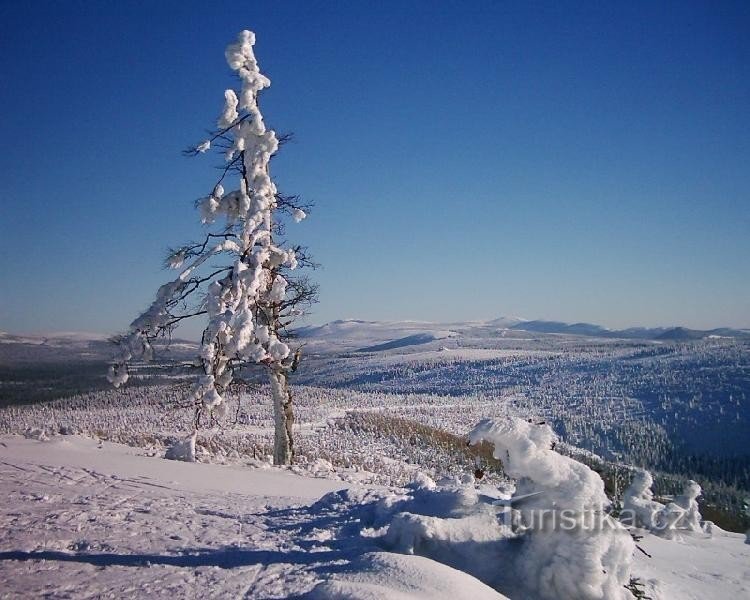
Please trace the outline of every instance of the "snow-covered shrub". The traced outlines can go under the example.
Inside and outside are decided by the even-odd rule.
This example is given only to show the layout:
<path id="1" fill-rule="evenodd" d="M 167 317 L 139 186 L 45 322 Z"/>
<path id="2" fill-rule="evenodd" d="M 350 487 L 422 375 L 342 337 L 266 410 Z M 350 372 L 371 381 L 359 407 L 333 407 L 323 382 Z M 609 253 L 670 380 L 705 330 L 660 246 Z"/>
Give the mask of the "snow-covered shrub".
<path id="1" fill-rule="evenodd" d="M 193 434 L 172 444 L 167 450 L 165 454 L 166 459 L 190 462 L 196 462 L 196 442 L 197 432 L 194 432 Z"/>
<path id="2" fill-rule="evenodd" d="M 686 483 L 682 494 L 676 496 L 673 501 L 665 505 L 659 502 L 654 501 L 651 487 L 653 480 L 649 472 L 644 470 L 637 470 L 631 483 L 624 493 L 623 498 L 623 510 L 620 518 L 625 523 L 646 529 L 657 535 L 667 538 L 672 538 L 679 532 L 710 532 L 709 528 L 704 528 L 697 500 L 701 493 L 700 485 L 691 480 Z"/>
<path id="3" fill-rule="evenodd" d="M 50 439 L 45 429 L 38 427 L 29 427 L 24 430 L 23 434 L 26 438 L 31 439 L 35 439 L 41 441 L 47 441 Z"/>
<path id="4" fill-rule="evenodd" d="M 681 494 L 675 498 L 671 504 L 666 505 L 668 511 L 672 503 L 676 507 L 671 510 L 680 513 L 680 517 L 676 523 L 678 529 L 685 531 L 703 531 L 701 524 L 701 514 L 698 505 L 698 498 L 701 494 L 701 486 L 696 482 L 691 479 L 686 484 Z"/>
<path id="5" fill-rule="evenodd" d="M 656 528 L 656 516 L 665 506 L 653 500 L 653 493 L 651 489 L 653 478 L 649 472 L 639 468 L 635 472 L 631 483 L 623 494 L 622 519 L 629 524 L 651 530 Z"/>
<path id="6" fill-rule="evenodd" d="M 634 543 L 626 529 L 603 511 L 609 504 L 601 478 L 587 466 L 552 450 L 556 437 L 549 426 L 512 417 L 499 421 L 485 420 L 478 424 L 470 434 L 470 442 L 488 441 L 494 445 L 494 456 L 503 462 L 506 474 L 518 480 L 515 497 L 521 527 L 526 529 L 521 536 L 522 545 L 514 561 L 514 567 L 530 591 L 540 598 L 561 600 L 602 599 L 611 600 L 631 597 L 625 586 L 629 583 Z"/>

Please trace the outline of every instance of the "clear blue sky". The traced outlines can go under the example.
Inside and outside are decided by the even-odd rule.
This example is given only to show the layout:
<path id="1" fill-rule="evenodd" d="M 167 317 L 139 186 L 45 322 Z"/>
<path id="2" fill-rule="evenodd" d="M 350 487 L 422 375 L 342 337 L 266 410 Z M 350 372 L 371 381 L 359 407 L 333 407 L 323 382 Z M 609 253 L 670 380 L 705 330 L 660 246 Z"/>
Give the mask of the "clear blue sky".
<path id="1" fill-rule="evenodd" d="M 586 320 L 612 326 L 682 324 L 695 327 L 750 326 L 750 10 L 748 2 L 602 3 L 362 2 L 18 2 L 1 3 L 0 166 L 0 329 L 14 331 L 65 330 L 113 331 L 125 327 L 169 275 L 160 268 L 166 246 L 199 236 L 201 229 L 191 203 L 211 188 L 216 159 L 184 159 L 179 152 L 214 124 L 230 74 L 222 56 L 225 45 L 244 27 L 257 32 L 256 55 L 273 83 L 262 99 L 266 121 L 277 130 L 297 135 L 272 165 L 279 187 L 317 202 L 313 215 L 291 231 L 294 239 L 309 245 L 324 268 L 315 274 L 322 292 L 313 323 L 337 318 L 450 320 L 491 318 L 507 314 L 572 321 Z"/>

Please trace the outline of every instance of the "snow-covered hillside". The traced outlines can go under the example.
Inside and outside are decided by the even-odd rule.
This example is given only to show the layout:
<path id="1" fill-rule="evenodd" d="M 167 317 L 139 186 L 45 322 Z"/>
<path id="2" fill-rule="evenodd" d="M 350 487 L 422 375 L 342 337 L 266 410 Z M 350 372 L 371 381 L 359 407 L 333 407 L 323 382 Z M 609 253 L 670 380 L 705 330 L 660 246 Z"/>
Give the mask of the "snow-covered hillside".
<path id="1" fill-rule="evenodd" d="M 399 321 L 389 322 L 348 319 L 333 321 L 320 326 L 311 326 L 298 329 L 296 334 L 315 351 L 366 351 L 382 349 L 384 350 L 415 345 L 419 345 L 433 341 L 458 336 L 457 332 L 451 330 L 449 325 L 415 321 Z M 384 348 L 377 347 L 385 344 Z"/>
<path id="2" fill-rule="evenodd" d="M 327 493 L 344 488 L 340 481 L 301 476 L 268 467 L 244 469 L 215 465 L 189 464 L 141 456 L 130 447 L 73 436 L 43 442 L 5 436 L 0 441 L 0 471 L 4 498 L 0 539 L 0 596 L 9 598 L 34 597 L 138 597 L 285 598 L 308 592 L 325 581 L 317 597 L 363 592 L 360 597 L 376 597 L 497 598 L 503 597 L 467 574 L 424 558 L 388 553 L 367 539 L 352 536 L 337 511 L 311 510 L 306 506 Z"/>
<path id="3" fill-rule="evenodd" d="M 258 463 L 251 467 L 183 463 L 143 455 L 143 450 L 79 436 L 56 436 L 49 441 L 7 435 L 0 437 L 0 486 L 5 501 L 0 511 L 0 589 L 3 597 L 191 597 L 312 598 L 445 598 L 450 600 L 506 597 L 479 580 L 501 582 L 513 598 L 533 598 L 535 594 L 517 591 L 520 584 L 502 553 L 517 551 L 503 543 L 491 503 L 508 497 L 508 491 L 456 480 L 436 487 L 424 478 L 408 489 L 394 490 L 315 476 L 311 470 L 298 474 Z M 649 534 L 638 543 L 651 557 L 636 551 L 632 569 L 651 597 L 676 599 L 741 598 L 750 593 L 750 549 L 742 536 L 714 530 L 712 537 L 683 535 L 680 540 L 665 540 Z"/>
<path id="4" fill-rule="evenodd" d="M 746 342 L 727 338 L 682 341 L 634 340 L 523 331 L 510 322 L 434 324 L 342 322 L 306 331 L 306 359 L 294 377 L 296 466 L 281 469 L 268 466 L 274 437 L 268 387 L 244 387 L 226 396 L 227 415 L 218 422 L 204 422 L 196 437 L 197 464 L 164 460 L 169 447 L 192 430 L 194 414 L 185 401 L 187 371 L 175 370 L 175 362 L 159 352 L 153 366 L 132 365 L 131 386 L 69 393 L 59 400 L 30 402 L 25 395 L 36 389 L 62 390 L 41 377 L 51 366 L 6 364 L 0 393 L 11 389 L 17 399 L 0 408 L 0 491 L 8 500 L 0 510 L 0 591 L 13 597 L 66 596 L 184 596 L 281 598 L 626 598 L 638 589 L 655 599 L 742 597 L 750 593 L 749 548 L 742 534 L 725 533 L 715 525 L 665 536 L 636 528 L 639 551 L 618 524 L 614 535 L 582 529 L 570 534 L 507 524 L 514 513 L 528 518 L 530 509 L 571 506 L 605 516 L 606 494 L 620 503 L 636 463 L 654 468 L 656 496 L 640 498 L 660 518 L 671 519 L 675 509 L 669 495 L 678 493 L 688 476 L 703 484 L 702 511 L 737 531 L 746 463 L 730 454 L 742 445 L 748 421 L 745 393 L 750 353 Z M 515 425 L 485 438 L 490 446 L 467 446 L 468 432 L 484 418 Z M 69 349 L 85 352 L 99 340 L 68 339 Z M 700 463 L 687 444 L 718 453 Z M 58 371 L 79 381 L 78 368 L 60 361 Z M 31 348 L 33 338 L 2 343 L 4 348 Z M 104 380 L 102 364 L 90 362 L 91 377 Z M 63 356 L 65 345 L 62 340 L 46 346 Z"/>
<path id="5" fill-rule="evenodd" d="M 539 337 L 565 335 L 607 340 L 629 339 L 636 340 L 664 340 L 679 341 L 722 338 L 735 339 L 750 339 L 747 332 L 738 329 L 724 328 L 703 331 L 679 327 L 634 327 L 618 330 L 587 323 L 567 323 L 543 320 L 531 320 L 511 316 L 485 321 L 474 321 L 435 323 L 418 321 L 369 321 L 354 319 L 332 321 L 323 325 L 303 327 L 296 332 L 315 351 L 378 351 L 419 345 L 447 338 L 456 338 L 459 343 L 468 343 L 478 339 Z"/>

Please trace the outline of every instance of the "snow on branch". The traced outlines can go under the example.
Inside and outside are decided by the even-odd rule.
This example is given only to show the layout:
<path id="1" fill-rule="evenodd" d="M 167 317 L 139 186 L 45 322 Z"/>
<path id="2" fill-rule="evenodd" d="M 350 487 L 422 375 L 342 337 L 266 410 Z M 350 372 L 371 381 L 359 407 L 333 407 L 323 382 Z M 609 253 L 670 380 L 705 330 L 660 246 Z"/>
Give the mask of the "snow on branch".
<path id="1" fill-rule="evenodd" d="M 299 265 L 309 266 L 313 263 L 301 248 L 283 248 L 274 242 L 277 226 L 276 211 L 285 212 L 297 223 L 305 218 L 309 207 L 297 196 L 286 196 L 279 193 L 270 175 L 270 160 L 289 136 L 279 136 L 266 125 L 258 103 L 259 92 L 270 86 L 270 81 L 260 70 L 254 52 L 255 35 L 246 29 L 225 51 L 227 64 L 238 76 L 241 87 L 224 91 L 224 104 L 217 121 L 218 128 L 204 141 L 185 152 L 193 157 L 213 149 L 224 150 L 225 165 L 211 192 L 196 203 L 202 223 L 209 225 L 223 221 L 221 231 L 207 233 L 203 241 L 172 248 L 165 262 L 169 268 L 182 270 L 177 278 L 161 286 L 149 308 L 133 321 L 127 334 L 120 338 L 120 357 L 110 369 L 108 378 L 117 387 L 128 379 L 128 363 L 135 357 L 150 359 L 152 339 L 171 332 L 180 321 L 197 316 L 207 316 L 208 322 L 203 334 L 199 353 L 202 372 L 191 392 L 196 405 L 220 415 L 225 391 L 232 381 L 235 369 L 242 364 L 260 363 L 277 372 L 289 371 L 300 357 L 278 336 L 300 311 L 296 307 L 314 302 L 317 288 L 304 279 L 287 274 Z M 205 263 L 210 257 L 228 256 L 231 260 L 206 272 Z M 229 175 L 236 175 L 238 180 L 233 189 L 225 189 Z M 193 294 L 199 294 L 198 302 L 188 303 Z"/>

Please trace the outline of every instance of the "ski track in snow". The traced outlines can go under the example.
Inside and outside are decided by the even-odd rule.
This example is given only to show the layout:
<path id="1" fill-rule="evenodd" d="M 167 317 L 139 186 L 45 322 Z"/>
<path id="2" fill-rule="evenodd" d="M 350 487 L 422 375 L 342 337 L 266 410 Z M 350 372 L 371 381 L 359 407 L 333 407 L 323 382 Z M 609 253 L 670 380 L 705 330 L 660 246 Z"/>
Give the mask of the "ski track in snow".
<path id="1" fill-rule="evenodd" d="M 134 448 L 75 436 L 43 441 L 3 435 L 0 450 L 0 490 L 6 500 L 0 512 L 0 598 L 143 598 L 296 598 L 314 591 L 313 597 L 382 598 L 504 598 L 469 575 L 424 558 L 383 552 L 374 541 L 360 536 L 357 514 L 340 507 L 311 508 L 313 501 L 328 492 L 351 487 L 339 481 L 298 476 L 286 470 L 183 463 L 136 455 Z"/>
<path id="2" fill-rule="evenodd" d="M 297 522 L 294 506 L 341 487 L 341 482 L 302 478 L 289 473 L 260 469 L 239 473 L 228 467 L 181 463 L 131 455 L 133 450 L 118 445 L 80 439 L 46 442 L 9 438 L 0 455 L 0 474 L 4 499 L 0 535 L 0 597 L 94 598 L 109 595 L 122 597 L 284 597 L 309 590 L 319 579 L 314 569 L 330 562 L 332 553 L 309 533 L 306 540 L 300 532 L 308 525 Z M 189 473 L 204 466 L 205 478 Z M 102 468 L 102 460 L 111 464 L 109 469 Z"/>
<path id="3" fill-rule="evenodd" d="M 333 502 L 315 502 L 326 493 L 347 488 L 361 494 L 384 489 L 297 474 L 285 469 L 177 462 L 141 455 L 144 450 L 79 436 L 56 436 L 46 442 L 7 434 L 0 438 L 0 492 L 5 500 L 0 509 L 0 598 L 100 598 L 104 597 L 207 598 L 444 598 L 452 600 L 504 597 L 471 576 L 423 557 L 385 552 L 376 539 L 362 536 L 359 510 Z M 715 529 L 712 537 L 686 535 L 676 540 L 665 540 L 646 533 L 640 544 L 652 557 L 636 552 L 633 574 L 647 585 L 646 592 L 656 600 L 699 600 L 750 597 L 750 548 L 742 536 Z"/>

